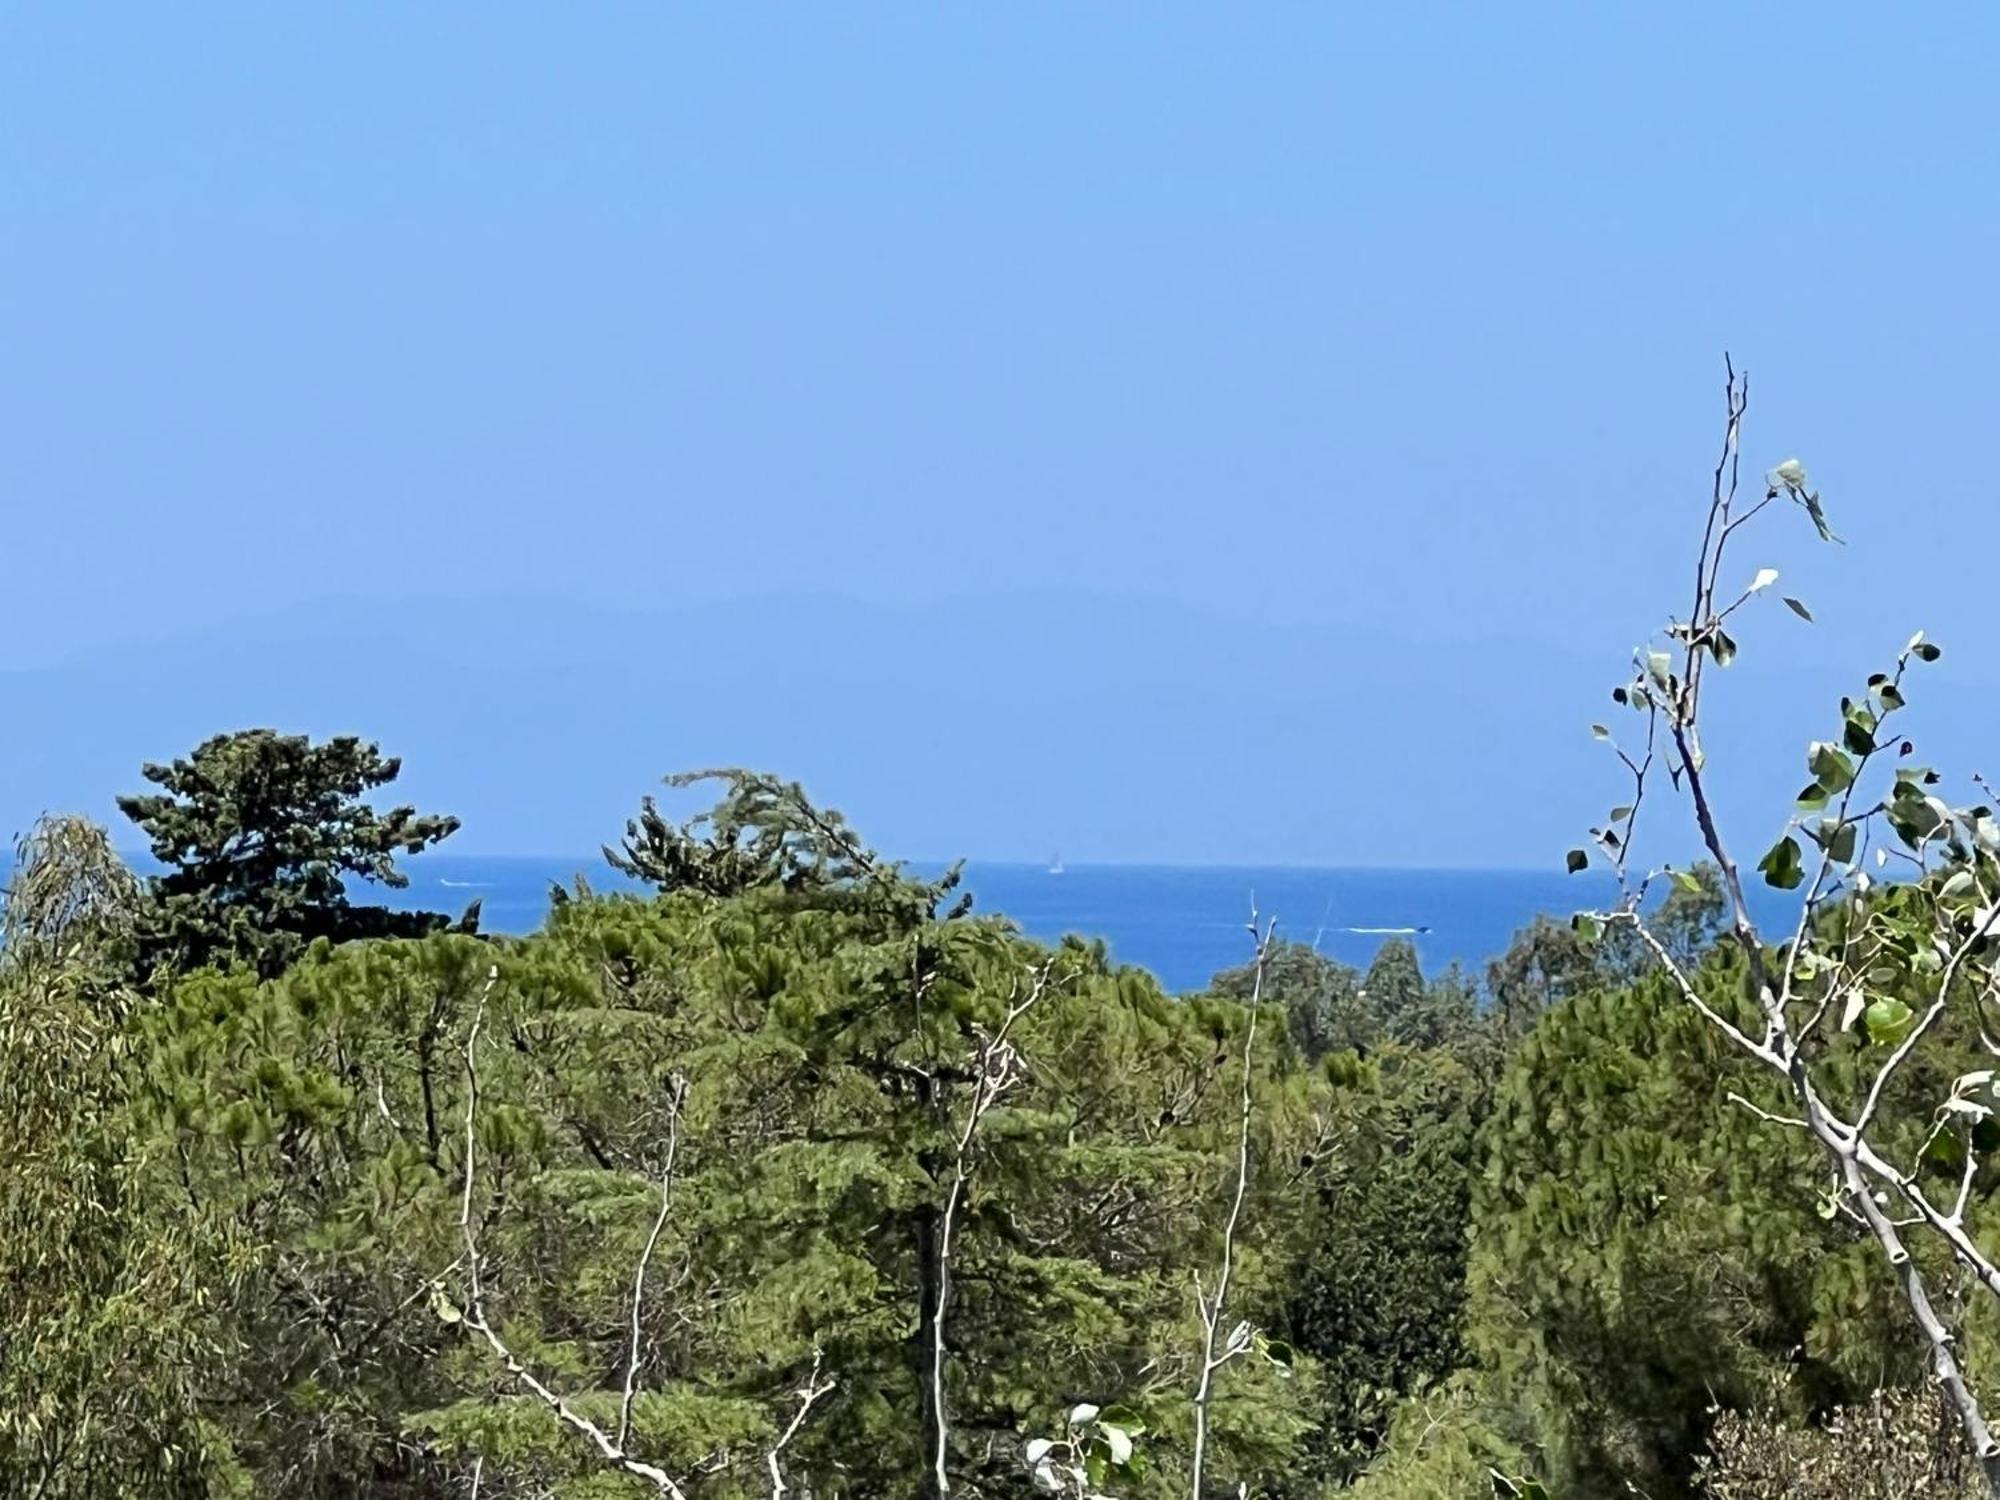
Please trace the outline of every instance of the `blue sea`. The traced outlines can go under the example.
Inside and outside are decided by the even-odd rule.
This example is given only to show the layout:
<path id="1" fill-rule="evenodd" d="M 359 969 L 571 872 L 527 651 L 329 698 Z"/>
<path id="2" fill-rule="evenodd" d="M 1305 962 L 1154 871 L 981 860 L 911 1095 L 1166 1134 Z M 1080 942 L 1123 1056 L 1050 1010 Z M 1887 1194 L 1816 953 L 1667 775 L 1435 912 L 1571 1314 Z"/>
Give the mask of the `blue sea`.
<path id="1" fill-rule="evenodd" d="M 1605 903 L 1612 893 L 1602 878 L 1530 871 L 1409 870 L 1071 865 L 1057 874 L 1037 865 L 969 863 L 964 878 L 979 911 L 1007 915 L 1031 936 L 1051 940 L 1072 933 L 1105 940 L 1115 960 L 1149 969 L 1171 991 L 1199 990 L 1216 972 L 1247 962 L 1253 949 L 1247 928 L 1252 902 L 1286 939 L 1308 943 L 1342 962 L 1364 968 L 1384 941 L 1401 934 L 1414 943 L 1427 974 L 1458 962 L 1476 970 L 1507 948 L 1514 934 L 1541 913 L 1564 919 L 1579 906 Z M 539 927 L 547 911 L 549 886 L 582 871 L 596 890 L 624 888 L 601 861 L 522 858 L 479 858 L 430 853 L 408 864 L 412 886 L 394 895 L 396 904 L 455 912 L 477 897 L 485 930 L 521 934 Z"/>

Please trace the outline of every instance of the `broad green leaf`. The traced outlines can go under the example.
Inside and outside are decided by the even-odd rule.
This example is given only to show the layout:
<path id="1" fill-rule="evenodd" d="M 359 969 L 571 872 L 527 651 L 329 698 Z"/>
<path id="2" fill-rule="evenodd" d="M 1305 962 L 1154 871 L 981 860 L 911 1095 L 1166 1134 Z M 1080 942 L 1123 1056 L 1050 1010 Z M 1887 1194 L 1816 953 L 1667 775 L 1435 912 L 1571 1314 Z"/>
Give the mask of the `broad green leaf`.
<path id="1" fill-rule="evenodd" d="M 1103 1409 L 1098 1420 L 1104 1423 L 1118 1426 L 1135 1438 L 1145 1435 L 1149 1429 L 1144 1417 L 1133 1407 L 1123 1404 L 1114 1404 Z"/>
<path id="2" fill-rule="evenodd" d="M 1915 1020 L 1915 1013 L 1905 1002 L 1891 997 L 1881 997 L 1866 1007 L 1863 1018 L 1870 1041 L 1877 1045 L 1895 1045 L 1906 1037 Z"/>
<path id="3" fill-rule="evenodd" d="M 1887 804 L 1885 815 L 1892 828 L 1909 847 L 1916 848 L 1940 828 L 1949 812 L 1936 798 L 1922 795 L 1902 795 L 1900 786 L 1897 794 Z"/>
<path id="4" fill-rule="evenodd" d="M 1783 602 L 1798 616 L 1809 623 L 1813 622 L 1814 618 L 1809 609 L 1802 601 L 1795 597 L 1789 596 L 1783 596 Z"/>
<path id="5" fill-rule="evenodd" d="M 1853 861 L 1857 837 L 1857 823 L 1831 818 L 1822 819 L 1815 836 L 1816 840 L 1834 862 L 1844 864 Z"/>
<path id="6" fill-rule="evenodd" d="M 1802 883 L 1804 876 L 1801 847 L 1795 838 L 1787 834 L 1765 854 L 1758 866 L 1768 884 L 1779 889 L 1794 889 Z"/>
<path id="7" fill-rule="evenodd" d="M 1587 853 L 1581 849 L 1571 849 L 1566 856 L 1566 868 L 1568 873 L 1577 873 L 1586 869 L 1590 863 Z"/>
<path id="8" fill-rule="evenodd" d="M 1926 1159 L 1948 1167 L 1958 1166 L 1963 1161 L 1964 1147 L 1956 1133 L 1942 1129 L 1927 1141 L 1922 1154 Z"/>
<path id="9" fill-rule="evenodd" d="M 1853 783 L 1856 772 L 1854 764 L 1839 748 L 1824 742 L 1814 742 L 1809 748 L 1809 769 L 1823 787 L 1830 793 L 1842 792 Z"/>

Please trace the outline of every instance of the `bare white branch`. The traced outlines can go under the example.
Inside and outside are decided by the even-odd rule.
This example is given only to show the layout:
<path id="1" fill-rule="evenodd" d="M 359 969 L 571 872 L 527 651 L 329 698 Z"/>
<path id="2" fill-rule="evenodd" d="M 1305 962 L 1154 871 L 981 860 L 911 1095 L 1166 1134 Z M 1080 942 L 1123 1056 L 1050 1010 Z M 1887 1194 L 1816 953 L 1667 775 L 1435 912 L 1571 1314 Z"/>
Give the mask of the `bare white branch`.
<path id="1" fill-rule="evenodd" d="M 465 1154 L 459 1223 L 466 1271 L 467 1305 L 461 1315 L 465 1323 L 482 1337 L 508 1374 L 552 1411 L 560 1421 L 584 1437 L 608 1464 L 650 1484 L 670 1500 L 687 1500 L 683 1488 L 665 1471 L 630 1454 L 606 1432 L 582 1415 L 522 1363 L 492 1325 L 484 1301 L 482 1257 L 472 1211 L 477 1153 L 476 1125 L 479 1094 L 477 1047 L 489 997 L 498 977 L 497 966 L 491 969 L 476 1006 L 463 1048 L 466 1094 L 463 1129 Z"/>
<path id="2" fill-rule="evenodd" d="M 803 1425 L 814 1405 L 835 1388 L 836 1383 L 831 1377 L 821 1380 L 822 1352 L 815 1347 L 810 1373 L 797 1392 L 799 1404 L 789 1422 L 766 1453 L 766 1464 L 770 1479 L 769 1500 L 781 1500 L 790 1490 L 783 1474 L 781 1456 Z"/>
<path id="3" fill-rule="evenodd" d="M 1275 917 L 1259 927 L 1259 915 L 1253 902 L 1248 930 L 1255 945 L 1255 961 L 1241 1071 L 1236 1168 L 1232 1201 L 1224 1229 L 1217 1280 L 1212 1296 L 1203 1297 L 1199 1275 L 1195 1276 L 1196 1303 L 1203 1329 L 1201 1371 L 1193 1400 L 1195 1424 L 1191 1456 L 1191 1497 L 1202 1500 L 1208 1444 L 1210 1410 L 1216 1373 L 1248 1348 L 1248 1328 L 1243 1326 L 1240 1339 L 1235 1329 L 1218 1353 L 1217 1342 L 1234 1268 L 1235 1240 L 1249 1179 L 1249 1149 L 1252 1112 L 1253 1054 L 1267 965 L 1275 933 Z"/>
<path id="4" fill-rule="evenodd" d="M 972 1175 L 974 1138 L 983 1119 L 1001 1097 L 1024 1077 L 1022 1058 L 1009 1039 L 1012 1030 L 1060 981 L 1055 978 L 1055 958 L 1051 957 L 1033 971 L 1026 996 L 1020 996 L 1018 983 L 1003 1020 L 995 1033 L 981 1040 L 975 1053 L 972 1094 L 953 1154 L 953 1175 L 940 1221 L 935 1300 L 931 1312 L 931 1367 L 928 1393 L 934 1421 L 932 1478 L 938 1498 L 949 1495 L 948 1454 L 950 1427 L 945 1387 L 946 1323 L 951 1290 L 951 1265 L 957 1217 Z"/>
<path id="5" fill-rule="evenodd" d="M 669 1079 L 667 1102 L 668 1133 L 659 1192 L 659 1208 L 636 1266 L 629 1327 L 629 1341 L 617 1439 L 621 1447 L 627 1442 L 641 1361 L 642 1318 L 648 1270 L 656 1248 L 670 1216 L 680 1136 L 681 1117 L 687 1082 L 677 1073 Z"/>
<path id="6" fill-rule="evenodd" d="M 1806 1130 L 1812 1129 L 1810 1123 L 1803 1119 L 1777 1114 L 1764 1109 L 1736 1092 L 1731 1091 L 1725 1096 L 1753 1115 L 1769 1123 Z"/>

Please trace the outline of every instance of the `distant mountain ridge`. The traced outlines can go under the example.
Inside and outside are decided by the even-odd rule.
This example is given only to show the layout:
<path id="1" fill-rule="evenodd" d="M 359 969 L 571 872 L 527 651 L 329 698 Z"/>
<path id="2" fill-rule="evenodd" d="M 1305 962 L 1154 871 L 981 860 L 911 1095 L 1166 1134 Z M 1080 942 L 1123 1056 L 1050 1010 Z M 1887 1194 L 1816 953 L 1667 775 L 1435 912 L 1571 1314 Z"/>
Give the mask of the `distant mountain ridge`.
<path id="1" fill-rule="evenodd" d="M 886 849 L 908 857 L 1086 861 L 1547 868 L 1624 790 L 1587 724 L 1617 721 L 1606 694 L 1623 664 L 1615 647 L 1587 656 L 1524 643 L 1404 641 L 1385 628 L 1255 626 L 1157 599 L 1041 593 L 899 609 L 831 597 L 781 597 L 645 611 L 533 601 L 319 601 L 245 628 L 204 631 L 182 642 L 98 651 L 43 669 L 0 673 L 0 816 L 9 832 L 49 807 L 113 817 L 112 796 L 137 786 L 140 761 L 173 756 L 214 731 L 260 724 L 318 733 L 360 731 L 405 758 L 404 796 L 466 820 L 453 846 L 468 855 L 576 849 L 609 840 L 664 772 L 709 764 L 752 764 L 799 777 Z M 1787 813 L 1806 739 L 1827 733 L 1835 701 L 1878 663 L 1861 661 L 1783 673 L 1762 664 L 1757 640 L 1724 679 L 1715 749 L 1724 804 L 1773 834 Z M 1916 693 L 1917 724 L 1935 728 L 1925 759 L 1965 771 L 1989 726 L 1950 658 Z"/>

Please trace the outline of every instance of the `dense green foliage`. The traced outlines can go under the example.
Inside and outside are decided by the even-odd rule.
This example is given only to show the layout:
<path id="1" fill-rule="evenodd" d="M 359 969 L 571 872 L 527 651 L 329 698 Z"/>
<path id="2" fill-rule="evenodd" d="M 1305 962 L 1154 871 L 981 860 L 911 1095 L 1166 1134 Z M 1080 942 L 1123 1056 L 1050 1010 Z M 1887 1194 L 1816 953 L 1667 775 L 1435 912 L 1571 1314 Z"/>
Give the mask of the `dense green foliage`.
<path id="1" fill-rule="evenodd" d="M 436 842 L 451 823 L 360 802 L 396 768 L 369 747 L 251 735 L 218 740 L 151 776 L 165 794 L 127 802 L 172 872 L 142 886 L 85 824 L 52 823 L 17 863 L 0 960 L 0 1056 L 17 1149 L 0 1166 L 0 1493 L 585 1497 L 677 1492 L 714 1498 L 772 1494 L 772 1470 L 812 1498 L 935 1495 L 940 1422 L 950 1494 L 1018 1497 L 1077 1473 L 1126 1500 L 1185 1495 L 1202 1341 L 1194 1294 L 1230 1255 L 1226 1324 L 1246 1325 L 1215 1381 L 1209 1491 L 1271 1498 L 1493 1495 L 1496 1470 L 1564 1496 L 1755 1493 L 1741 1423 L 1796 1430 L 1922 1373 L 1887 1277 L 1805 1154 L 1769 1149 L 1732 1095 L 1780 1103 L 1629 946 L 1537 923 L 1484 976 L 1424 975 L 1408 942 L 1389 941 L 1363 976 L 1298 943 L 1271 943 L 1200 995 L 1175 998 L 1080 940 L 1049 948 L 875 855 L 844 821 L 777 778 L 719 772 L 717 806 L 681 825 L 648 802 L 610 858 L 651 896 L 558 892 L 543 930 L 515 940 L 394 923 L 348 903 L 341 875 L 396 881 L 392 856 Z M 1721 904 L 1707 873 L 1679 885 L 1656 923 L 1723 1012 L 1744 1007 L 1741 956 L 1713 946 Z M 1239 1221 L 1228 1229 L 1239 1147 L 1250 1164 Z M 1270 1018 L 1242 1071 L 1253 1000 Z M 1899 1429 L 1888 1447 L 1936 1456 Z"/>
<path id="2" fill-rule="evenodd" d="M 148 1143 L 134 1139 L 128 1109 L 135 1078 L 124 1036 L 130 998 L 118 982 L 129 953 L 136 887 L 99 831 L 75 820 L 54 820 L 22 843 L 0 919 L 0 1096 L 7 1108 L 8 1134 L 0 1159 L 0 1493 L 57 1496 L 205 1493 L 205 1431 L 193 1396 L 204 1346 L 186 1300 L 199 1293 L 188 1270 L 193 1238 L 186 1224 L 154 1212 L 160 1162 Z"/>
<path id="3" fill-rule="evenodd" d="M 351 876 L 393 887 L 406 885 L 394 856 L 421 852 L 457 830 L 456 818 L 420 814 L 407 805 L 381 813 L 360 799 L 398 777 L 401 762 L 348 735 L 320 743 L 263 729 L 211 737 L 183 759 L 143 767 L 143 776 L 162 791 L 119 798 L 119 809 L 149 837 L 152 854 L 168 871 L 152 880 L 143 945 L 146 959 L 184 970 L 225 959 L 244 959 L 268 974 L 279 972 L 318 936 L 337 942 L 376 936 L 412 936 L 445 926 L 443 916 L 353 905 L 344 881 Z M 463 924 L 476 927 L 476 909 L 467 913 Z"/>

